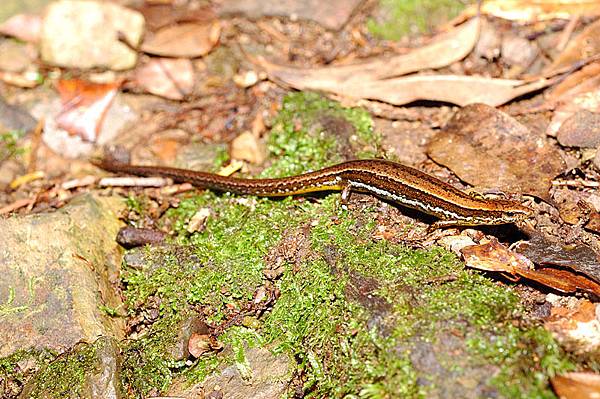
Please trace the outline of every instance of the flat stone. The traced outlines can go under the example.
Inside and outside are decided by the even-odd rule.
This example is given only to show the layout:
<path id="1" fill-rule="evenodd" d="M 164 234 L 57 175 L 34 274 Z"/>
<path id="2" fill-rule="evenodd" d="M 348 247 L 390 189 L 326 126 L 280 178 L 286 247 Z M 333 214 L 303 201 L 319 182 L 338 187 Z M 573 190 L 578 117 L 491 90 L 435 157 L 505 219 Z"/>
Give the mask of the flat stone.
<path id="1" fill-rule="evenodd" d="M 117 281 L 121 262 L 121 252 L 114 239 L 120 226 L 116 211 L 123 202 L 117 198 L 102 198 L 87 194 L 76 198 L 68 205 L 56 211 L 0 220 L 0 275 L 0 357 L 7 356 L 19 349 L 46 348 L 61 352 L 80 341 L 94 342 L 100 336 L 123 338 L 124 322 L 121 318 L 111 318 L 99 309 L 101 305 L 116 307 L 122 304 L 113 289 L 113 283 Z"/>
<path id="2" fill-rule="evenodd" d="M 557 139 L 560 144 L 564 146 L 590 148 L 594 148 L 600 145 L 600 113 L 593 112 L 584 109 L 577 112 L 566 120 L 561 125 L 557 134 Z"/>
<path id="3" fill-rule="evenodd" d="M 224 368 L 219 372 L 207 378 L 204 382 L 191 386 L 183 380 L 173 383 L 167 395 L 189 399 L 201 397 L 220 397 L 230 399 L 279 399 L 285 392 L 291 377 L 290 359 L 283 354 L 277 355 L 272 354 L 268 349 L 260 348 L 246 349 L 245 355 L 251 375 L 242 376 L 238 367 L 234 365 Z"/>
<path id="4" fill-rule="evenodd" d="M 137 53 L 119 40 L 120 35 L 124 36 L 126 42 L 133 46 L 139 45 L 144 31 L 144 19 L 141 13 L 132 10 L 109 2 L 79 1 L 70 1 L 64 0 L 53 3 L 48 7 L 43 21 L 40 45 L 42 60 L 47 63 L 64 67 L 85 68 L 106 68 L 116 70 L 124 70 L 134 67 L 137 61 Z"/>
<path id="5" fill-rule="evenodd" d="M 289 17 L 293 19 L 297 18 L 311 20 L 316 22 L 329 29 L 337 30 L 342 28 L 360 2 L 360 0 L 333 0 L 329 1 L 309 0 L 283 0 L 272 2 L 268 2 L 260 0 L 225 0 L 221 4 L 218 10 L 219 15 L 241 14 L 250 18 L 259 18 L 265 16 L 280 16 Z"/>

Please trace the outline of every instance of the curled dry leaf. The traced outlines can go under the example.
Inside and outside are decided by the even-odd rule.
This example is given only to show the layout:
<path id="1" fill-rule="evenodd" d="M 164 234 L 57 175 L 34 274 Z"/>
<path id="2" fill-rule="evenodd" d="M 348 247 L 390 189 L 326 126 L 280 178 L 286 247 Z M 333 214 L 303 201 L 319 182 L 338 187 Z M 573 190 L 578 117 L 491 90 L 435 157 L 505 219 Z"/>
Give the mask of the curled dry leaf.
<path id="1" fill-rule="evenodd" d="M 493 106 L 499 106 L 517 97 L 543 88 L 551 84 L 555 80 L 549 79 L 542 79 L 529 83 L 519 80 L 499 79 L 471 76 L 441 75 L 428 75 L 404 77 L 374 81 L 366 78 L 362 81 L 354 80 L 346 82 L 320 80 L 314 81 L 299 69 L 282 66 L 260 60 L 260 64 L 266 71 L 270 79 L 280 82 L 300 90 L 321 90 L 355 99 L 366 99 L 377 100 L 396 105 L 402 105 L 418 100 L 439 101 L 451 103 L 463 106 L 478 102 Z"/>
<path id="2" fill-rule="evenodd" d="M 495 238 L 485 244 L 464 246 L 460 251 L 463 256 L 467 266 L 480 270 L 495 272 L 505 272 L 512 275 L 517 275 L 519 270 L 529 269 L 533 269 L 534 266 L 532 262 L 524 256 L 509 250 L 508 248 L 501 244 Z"/>
<path id="3" fill-rule="evenodd" d="M 190 337 L 188 344 L 188 348 L 189 352 L 194 358 L 198 358 L 204 353 L 211 351 L 210 336 L 207 334 L 203 334 L 193 333 Z"/>
<path id="4" fill-rule="evenodd" d="M 495 238 L 487 244 L 468 246 L 461 250 L 467 266 L 477 269 L 494 272 L 502 272 L 517 278 L 524 278 L 538 283 L 564 293 L 575 293 L 578 289 L 600 296 L 600 284 L 595 282 L 575 273 L 566 270 L 550 268 L 533 269 L 533 263 L 528 258 L 518 253 L 510 251 L 509 249 L 501 244 Z"/>
<path id="5" fill-rule="evenodd" d="M 535 235 L 526 243 L 522 243 L 515 249 L 538 265 L 565 268 L 572 270 L 600 283 L 600 259 L 593 249 L 583 244 L 574 245 L 562 245 L 559 243 L 551 242 L 540 235 Z"/>
<path id="6" fill-rule="evenodd" d="M 549 76 L 582 61 L 600 55 L 600 19 L 586 27 L 582 32 L 569 42 L 567 46 L 552 63 L 552 64 L 547 67 L 544 73 L 545 76 Z"/>
<path id="7" fill-rule="evenodd" d="M 1 24 L 0 25 L 0 34 L 11 36 L 23 41 L 36 43 L 40 40 L 40 36 L 42 24 L 42 16 L 31 14 L 19 14 L 13 16 Z"/>
<path id="8" fill-rule="evenodd" d="M 600 398 L 600 374 L 589 372 L 570 372 L 551 378 L 551 383 L 554 390 L 559 397 L 563 399 L 579 399 Z"/>
<path id="9" fill-rule="evenodd" d="M 152 94 L 175 100 L 182 100 L 193 91 L 195 81 L 194 70 L 192 62 L 188 59 L 152 58 L 150 61 L 137 69 L 134 76 L 134 82 L 138 86 Z"/>
<path id="10" fill-rule="evenodd" d="M 485 188 L 498 188 L 509 191 L 529 193 L 545 199 L 550 198 L 548 193 L 553 178 L 564 170 L 563 162 L 557 150 L 545 138 L 543 134 L 535 134 L 512 117 L 492 107 L 482 104 L 472 104 L 459 110 L 448 123 L 444 129 L 429 142 L 428 155 L 435 161 L 449 168 L 464 181 L 475 186 Z M 532 164 L 537 166 L 532 169 Z"/>
<path id="11" fill-rule="evenodd" d="M 221 27 L 218 20 L 203 24 L 191 23 L 184 23 L 168 27 L 161 29 L 154 34 L 145 39 L 141 46 L 141 50 L 147 53 L 162 56 L 170 57 L 193 58 L 205 55 L 215 46 L 219 39 Z"/>
<path id="12" fill-rule="evenodd" d="M 562 82 L 552 89 L 547 96 L 547 100 L 550 105 L 556 105 L 555 111 L 546 132 L 549 136 L 555 136 L 564 122 L 579 111 L 584 110 L 592 112 L 600 112 L 600 62 L 594 62 L 586 66 L 569 76 Z"/>
<path id="13" fill-rule="evenodd" d="M 443 34 L 432 43 L 421 48 L 416 49 L 406 54 L 396 56 L 389 58 L 378 58 L 357 64 L 334 66 L 308 69 L 294 68 L 277 68 L 274 64 L 271 72 L 267 67 L 268 73 L 275 73 L 274 77 L 300 89 L 306 88 L 320 90 L 330 90 L 341 84 L 352 82 L 358 82 L 371 81 L 403 75 L 425 69 L 434 69 L 446 66 L 463 58 L 470 53 L 478 39 L 480 24 L 478 18 L 474 18 L 452 31 Z M 260 60 L 255 60 L 264 66 L 271 65 Z M 310 85 L 305 87 L 297 87 L 301 82 Z"/>
<path id="14" fill-rule="evenodd" d="M 593 0 L 489 0 L 482 3 L 481 12 L 484 14 L 490 15 L 505 19 L 524 22 L 534 22 L 559 18 L 564 19 L 568 19 L 576 15 L 584 15 L 591 16 L 600 15 L 600 3 Z M 464 15 L 477 15 L 477 6 L 474 5 L 465 10 Z"/>
<path id="15" fill-rule="evenodd" d="M 57 84 L 57 90 L 61 98 L 62 106 L 62 110 L 55 118 L 58 126 L 65 130 L 70 134 L 79 136 L 84 140 L 90 142 L 96 142 L 104 117 L 108 109 L 112 103 L 119 89 L 120 83 L 94 83 L 77 79 L 71 80 L 59 80 Z"/>

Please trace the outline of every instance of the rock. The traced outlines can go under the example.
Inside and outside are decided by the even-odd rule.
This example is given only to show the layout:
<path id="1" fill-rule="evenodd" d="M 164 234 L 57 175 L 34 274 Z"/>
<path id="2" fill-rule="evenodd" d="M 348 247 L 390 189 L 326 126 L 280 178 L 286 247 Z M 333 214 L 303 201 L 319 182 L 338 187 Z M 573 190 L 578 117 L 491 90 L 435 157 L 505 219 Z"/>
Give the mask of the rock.
<path id="1" fill-rule="evenodd" d="M 8 104 L 4 99 L 0 97 L 0 131 L 17 130 L 28 132 L 32 131 L 35 127 L 37 123 L 35 119 L 24 109 L 15 105 Z"/>
<path id="2" fill-rule="evenodd" d="M 231 144 L 231 155 L 233 159 L 244 160 L 254 164 L 261 164 L 266 159 L 267 153 L 266 147 L 262 141 L 256 137 L 250 131 L 245 131 L 234 139 Z"/>
<path id="3" fill-rule="evenodd" d="M 338 0 L 326 1 L 312 0 L 308 1 L 304 0 L 282 0 L 274 2 L 267 2 L 259 0 L 224 0 L 220 5 L 218 11 L 219 15 L 224 15 L 241 14 L 251 18 L 259 18 L 265 16 L 284 16 L 294 19 L 298 18 L 312 20 L 322 25 L 326 28 L 336 30 L 341 29 L 350 17 L 355 8 L 360 2 L 359 0 Z"/>
<path id="4" fill-rule="evenodd" d="M 167 351 L 174 360 L 182 360 L 187 359 L 190 355 L 188 344 L 191 336 L 194 334 L 209 335 L 209 327 L 198 315 L 193 315 L 183 320 L 178 327 L 177 337 Z"/>
<path id="5" fill-rule="evenodd" d="M 51 363 L 42 368 L 28 380 L 19 396 L 19 399 L 28 399 L 32 397 L 41 399 L 66 398 L 113 399 L 123 399 L 121 388 L 121 360 L 119 347 L 115 339 L 108 337 L 101 337 L 92 344 L 79 344 L 70 352 L 58 357 Z"/>
<path id="6" fill-rule="evenodd" d="M 245 353 L 247 362 L 251 371 L 250 379 L 243 378 L 237 366 L 233 365 L 225 368 L 219 373 L 209 377 L 203 382 L 190 387 L 182 379 L 172 385 L 167 395 L 189 399 L 201 397 L 212 398 L 220 397 L 230 399 L 279 399 L 286 390 L 291 377 L 290 360 L 284 354 L 276 355 L 272 354 L 268 349 L 260 348 L 247 349 Z"/>
<path id="7" fill-rule="evenodd" d="M 594 148 L 600 145 L 600 113 L 593 112 L 584 109 L 577 112 L 566 120 L 561 125 L 557 133 L 557 139 L 560 144 L 564 146 L 590 148 Z"/>
<path id="8" fill-rule="evenodd" d="M 140 13 L 109 2 L 79 1 L 72 1 L 62 0 L 52 4 L 47 8 L 42 27 L 40 45 L 42 60 L 47 63 L 64 67 L 81 68 L 106 68 L 116 70 L 125 70 L 135 66 L 137 59 L 137 53 L 119 40 L 119 36 L 124 36 L 127 43 L 135 47 L 139 45 L 144 29 L 144 18 Z"/>
<path id="9" fill-rule="evenodd" d="M 82 396 L 91 399 L 122 399 L 120 376 L 121 362 L 119 346 L 113 338 L 107 337 L 100 337 L 94 345 L 96 347 L 95 356 L 95 366 L 94 371 L 86 375 L 84 393 Z"/>
<path id="10" fill-rule="evenodd" d="M 518 66 L 522 68 L 528 68 L 539 55 L 539 50 L 532 41 L 520 37 L 515 35 L 510 34 L 503 37 L 501 48 L 502 60 L 507 64 L 511 66 Z"/>
<path id="11" fill-rule="evenodd" d="M 82 340 L 91 342 L 102 336 L 123 337 L 124 320 L 111 318 L 98 309 L 102 305 L 118 307 L 121 303 L 111 284 L 118 279 L 121 253 L 114 240 L 120 225 L 115 211 L 121 204 L 121 200 L 114 198 L 100 198 L 88 194 L 76 198 L 68 205 L 57 211 L 0 220 L 0 272 L 3 277 L 0 282 L 0 311 L 2 318 L 0 325 L 0 357 L 6 356 L 19 349 L 36 348 L 45 348 L 61 352 Z"/>

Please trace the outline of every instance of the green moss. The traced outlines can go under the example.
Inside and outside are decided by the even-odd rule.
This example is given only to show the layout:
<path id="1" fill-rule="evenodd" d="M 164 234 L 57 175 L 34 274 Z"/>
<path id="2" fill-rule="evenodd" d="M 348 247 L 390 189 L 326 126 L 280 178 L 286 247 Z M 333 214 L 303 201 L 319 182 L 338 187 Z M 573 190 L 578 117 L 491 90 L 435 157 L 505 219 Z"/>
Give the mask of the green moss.
<path id="1" fill-rule="evenodd" d="M 145 308 L 159 305 L 160 317 L 145 336 L 126 345 L 123 384 L 132 397 L 143 397 L 152 392 L 160 394 L 179 373 L 198 383 L 221 365 L 236 364 L 243 375 L 251 376 L 244 349 L 254 346 L 268 346 L 298 362 L 296 373 L 307 397 L 368 398 L 446 396 L 440 389 L 450 381 L 475 373 L 483 364 L 494 368 L 497 373 L 475 374 L 478 382 L 509 397 L 549 396 L 548 377 L 570 366 L 550 336 L 537 327 L 515 327 L 524 318 L 515 293 L 476 272 L 466 270 L 455 256 L 441 249 L 415 250 L 373 239 L 379 211 L 366 205 L 351 211 L 340 209 L 338 194 L 323 196 L 317 200 L 281 199 L 259 199 L 207 192 L 185 198 L 164 216 L 176 232 L 179 247 L 147 248 L 148 267 L 126 270 L 123 279 L 128 307 L 132 313 L 142 314 Z M 323 118 L 342 118 L 353 123 L 357 143 L 371 151 L 379 146 L 365 111 L 345 109 L 314 94 L 298 93 L 287 96 L 268 143 L 273 159 L 264 176 L 289 175 L 339 162 L 338 140 L 324 131 Z M 229 326 L 219 338 L 227 348 L 223 353 L 203 356 L 190 366 L 170 360 L 163 347 L 171 340 L 176 321 L 192 308 L 201 310 L 215 327 L 228 320 L 233 310 L 242 313 L 258 288 L 268 284 L 264 275 L 269 252 L 301 228 L 307 231 L 308 251 L 300 261 L 285 258 L 283 275 L 274 283 L 280 294 L 271 310 L 249 324 Z M 439 373 L 433 376 L 415 366 L 414 353 L 430 348 L 438 364 Z M 203 207 L 211 210 L 204 231 L 191 234 L 185 228 L 192 215 Z M 520 381 L 514 392 L 507 389 L 505 381 L 513 377 Z M 452 352 L 444 346 L 448 337 L 458 337 Z M 422 383 L 423 378 L 431 380 L 429 385 Z"/>
<path id="2" fill-rule="evenodd" d="M 27 381 L 31 373 L 40 368 L 50 363 L 57 355 L 49 350 L 31 350 L 19 350 L 11 355 L 0 359 L 0 384 L 3 388 L 0 388 L 0 396 L 5 397 L 16 397 L 22 387 Z"/>
<path id="3" fill-rule="evenodd" d="M 288 94 L 285 98 L 282 105 L 282 109 L 274 122 L 274 126 L 269 137 L 268 147 L 271 155 L 274 159 L 272 166 L 264 170 L 260 177 L 271 177 L 288 176 L 322 168 L 344 160 L 341 154 L 348 151 L 341 147 L 349 147 L 357 158 L 375 157 L 381 141 L 381 136 L 373 131 L 373 122 L 368 112 L 360 108 L 343 108 L 336 102 L 327 99 L 316 93 L 299 92 Z M 350 123 L 353 128 L 354 132 L 348 135 L 343 126 L 343 121 Z M 328 120 L 330 125 L 341 125 L 338 132 L 327 130 Z M 342 122 L 336 122 L 334 118 L 339 118 Z"/>
<path id="4" fill-rule="evenodd" d="M 501 365 L 499 373 L 493 377 L 492 382 L 506 398 L 555 398 L 554 394 L 548 389 L 548 378 L 560 373 L 573 370 L 575 366 L 566 356 L 548 331 L 541 327 L 535 327 L 523 330 L 509 324 L 498 328 L 492 325 L 480 336 L 469 338 L 467 342 L 473 354 L 482 356 L 485 362 L 490 362 Z"/>
<path id="5" fill-rule="evenodd" d="M 11 157 L 23 154 L 25 150 L 18 146 L 18 142 L 25 134 L 25 132 L 18 130 L 11 130 L 13 131 L 0 132 L 0 162 L 4 161 Z"/>
<path id="6" fill-rule="evenodd" d="M 410 34 L 419 34 L 432 32 L 436 27 L 458 15 L 462 11 L 465 6 L 465 2 L 460 0 L 381 0 L 380 5 L 381 9 L 380 14 L 384 16 L 379 22 L 374 19 L 367 20 L 367 27 L 372 34 L 383 39 L 392 40 L 399 40 L 404 36 Z"/>
<path id="7" fill-rule="evenodd" d="M 96 346 L 93 344 L 79 344 L 75 348 L 60 355 L 44 367 L 28 382 L 25 397 L 30 398 L 54 398 L 83 397 L 85 388 L 86 375 L 95 368 L 96 360 Z"/>

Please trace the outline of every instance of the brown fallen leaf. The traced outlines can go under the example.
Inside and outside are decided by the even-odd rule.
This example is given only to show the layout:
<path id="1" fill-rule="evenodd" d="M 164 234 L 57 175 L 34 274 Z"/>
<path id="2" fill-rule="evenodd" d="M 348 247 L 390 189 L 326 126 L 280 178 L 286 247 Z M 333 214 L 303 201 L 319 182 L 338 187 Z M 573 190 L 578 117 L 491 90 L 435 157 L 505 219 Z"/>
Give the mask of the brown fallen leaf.
<path id="1" fill-rule="evenodd" d="M 518 253 L 511 251 L 495 239 L 492 239 L 489 243 L 480 245 L 475 245 L 464 247 L 461 251 L 467 266 L 475 269 L 508 274 L 514 278 L 524 278 L 538 283 L 545 286 L 564 293 L 574 293 L 580 290 L 600 296 L 600 285 L 592 280 L 588 279 L 584 276 L 566 270 L 551 268 L 533 268 L 533 263 L 526 257 Z"/>
<path id="2" fill-rule="evenodd" d="M 96 142 L 105 115 L 108 109 L 111 105 L 117 93 L 120 86 L 120 82 L 108 83 L 94 83 L 77 79 L 70 80 L 59 80 L 56 87 L 61 99 L 62 105 L 62 109 L 55 119 L 59 127 L 65 130 L 70 134 L 79 136 L 85 141 L 92 142 Z"/>
<path id="3" fill-rule="evenodd" d="M 517 275 L 519 270 L 533 269 L 534 266 L 532 262 L 524 256 L 515 252 L 511 251 L 505 246 L 499 243 L 494 237 L 490 242 L 484 244 L 470 245 L 463 247 L 460 251 L 463 256 L 467 266 L 475 269 L 494 272 L 505 272 L 512 275 Z"/>
<path id="4" fill-rule="evenodd" d="M 182 100 L 193 91 L 195 82 L 194 69 L 192 63 L 189 59 L 152 58 L 149 62 L 141 66 L 135 71 L 133 79 L 134 84 L 153 94 L 170 99 L 177 100 Z"/>
<path id="5" fill-rule="evenodd" d="M 159 3 L 146 1 L 141 4 L 139 8 L 135 8 L 145 17 L 146 25 L 150 31 L 155 31 L 166 26 L 183 22 L 206 23 L 211 22 L 217 17 L 210 6 L 198 6 L 198 4 L 171 2 L 161 4 Z"/>
<path id="6" fill-rule="evenodd" d="M 542 79 L 529 83 L 519 80 L 499 79 L 471 76 L 441 75 L 422 75 L 380 80 L 367 80 L 359 81 L 353 80 L 346 82 L 320 80 L 314 81 L 298 69 L 286 67 L 260 60 L 259 62 L 272 80 L 283 83 L 299 90 L 321 90 L 355 99 L 366 99 L 377 100 L 396 105 L 402 105 L 419 100 L 438 101 L 451 103 L 463 106 L 474 103 L 482 103 L 492 106 L 499 106 L 517 97 L 543 88 L 553 83 L 554 79 Z"/>
<path id="7" fill-rule="evenodd" d="M 549 191 L 553 178 L 564 170 L 564 164 L 558 152 L 542 133 L 536 134 L 509 115 L 489 106 L 481 104 L 472 104 L 459 110 L 447 124 L 444 129 L 430 141 L 427 152 L 434 161 L 447 167 L 464 181 L 474 186 L 489 189 L 500 189 L 515 192 L 528 193 L 549 200 Z M 537 166 L 532 169 L 532 164 Z"/>
<path id="8" fill-rule="evenodd" d="M 413 50 L 409 53 L 388 58 L 377 58 L 369 61 L 356 64 L 307 69 L 297 68 L 286 68 L 288 72 L 284 74 L 297 81 L 301 80 L 310 83 L 310 89 L 321 90 L 329 90 L 342 83 L 371 81 L 403 75 L 425 69 L 435 69 L 443 67 L 460 60 L 471 52 L 479 36 L 480 23 L 478 18 L 474 18 L 455 29 L 440 36 L 433 43 Z M 285 73 L 281 69 L 276 77 L 289 83 L 285 78 L 280 75 Z M 255 61 L 262 65 L 262 61 L 248 57 Z"/>
<path id="9" fill-rule="evenodd" d="M 28 42 L 37 43 L 40 38 L 42 23 L 42 16 L 31 14 L 19 14 L 13 16 L 7 20 L 0 24 L 0 34 L 11 36 L 23 41 Z"/>
<path id="10" fill-rule="evenodd" d="M 600 54 L 600 21 L 596 21 L 588 26 L 579 34 L 571 40 L 567 46 L 549 66 L 545 70 L 543 74 L 548 76 L 583 60 L 589 59 Z"/>
<path id="11" fill-rule="evenodd" d="M 199 57 L 207 54 L 215 46 L 219 39 L 221 27 L 219 21 L 216 20 L 209 23 L 202 24 L 192 23 L 184 23 L 164 28 L 151 35 L 145 39 L 141 46 L 141 50 L 147 53 L 156 55 L 169 57 L 192 58 Z"/>
<path id="12" fill-rule="evenodd" d="M 535 263 L 540 265 L 570 269 L 600 283 L 600 260 L 592 248 L 582 244 L 574 246 L 570 245 L 562 245 L 559 243 L 551 242 L 540 235 L 533 235 L 528 242 L 519 244 L 515 250 L 530 259 Z"/>
<path id="13" fill-rule="evenodd" d="M 600 62 L 594 62 L 586 66 L 569 76 L 562 82 L 552 89 L 547 95 L 547 102 L 549 106 L 556 106 L 550 123 L 545 133 L 551 136 L 555 136 L 564 122 L 579 111 L 584 110 L 592 112 L 600 112 Z"/>
<path id="14" fill-rule="evenodd" d="M 0 71 L 0 80 L 7 84 L 23 88 L 33 88 L 41 84 L 43 81 L 41 74 L 37 72 L 29 72 L 17 73 L 4 71 Z"/>
<path id="15" fill-rule="evenodd" d="M 589 372 L 571 372 L 556 376 L 550 379 L 553 388 L 557 395 L 562 399 L 596 399 L 600 398 L 600 374 Z"/>
<path id="16" fill-rule="evenodd" d="M 584 15 L 591 16 L 600 15 L 600 3 L 594 0 L 486 0 L 481 7 L 481 13 L 494 16 L 505 19 L 524 22 L 532 22 L 555 19 L 568 19 L 572 16 L 577 15 Z M 471 6 L 464 11 L 462 15 L 477 15 L 477 6 Z"/>

